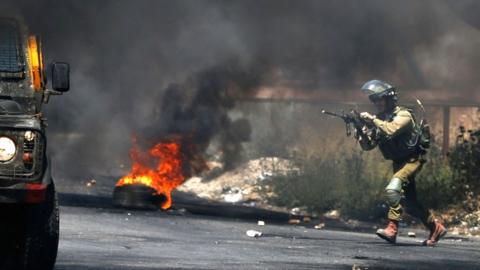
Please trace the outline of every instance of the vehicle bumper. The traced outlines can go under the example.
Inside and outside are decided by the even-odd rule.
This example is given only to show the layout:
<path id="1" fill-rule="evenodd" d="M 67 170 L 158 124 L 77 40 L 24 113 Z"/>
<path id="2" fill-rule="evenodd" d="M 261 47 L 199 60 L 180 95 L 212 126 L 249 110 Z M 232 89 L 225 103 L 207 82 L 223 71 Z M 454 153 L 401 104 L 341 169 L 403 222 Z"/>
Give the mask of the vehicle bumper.
<path id="1" fill-rule="evenodd" d="M 41 183 L 39 184 L 20 184 L 6 188 L 0 188 L 0 203 L 7 203 L 11 204 L 20 203 L 25 203 L 30 204 L 40 203 L 45 201 L 48 186 Z"/>
<path id="2" fill-rule="evenodd" d="M 50 163 L 48 159 L 47 167 L 41 181 L 35 182 L 22 182 L 11 185 L 4 187 L 0 187 L 0 204 L 5 203 L 10 204 L 23 203 L 30 204 L 41 203 L 45 201 L 48 188 L 53 185 L 51 174 Z"/>

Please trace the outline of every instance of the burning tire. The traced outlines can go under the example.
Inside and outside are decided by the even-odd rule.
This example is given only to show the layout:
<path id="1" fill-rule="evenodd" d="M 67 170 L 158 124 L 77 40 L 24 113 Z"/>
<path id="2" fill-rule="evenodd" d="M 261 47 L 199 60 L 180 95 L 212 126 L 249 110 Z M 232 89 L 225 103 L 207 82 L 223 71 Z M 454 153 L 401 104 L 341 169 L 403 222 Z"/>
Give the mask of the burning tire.
<path id="1" fill-rule="evenodd" d="M 118 181 L 113 192 L 113 204 L 118 207 L 149 210 L 156 210 L 160 208 L 164 210 L 169 209 L 172 204 L 171 193 L 175 188 L 183 183 L 186 179 L 183 162 L 182 145 L 178 140 L 167 140 L 157 143 L 147 151 L 142 150 L 134 139 L 130 155 L 132 161 L 132 167 L 130 172 Z"/>
<path id="2" fill-rule="evenodd" d="M 119 186 L 115 187 L 113 194 L 113 204 L 118 207 L 134 209 L 149 210 L 158 210 L 161 206 L 165 202 L 167 198 L 161 194 L 159 195 L 154 188 L 139 184 L 134 184 L 130 185 Z"/>
<path id="3" fill-rule="evenodd" d="M 8 216 L 5 223 L 1 227 L 3 233 L 2 238 L 7 240 L 1 242 L 1 248 L 0 269 L 5 270 L 50 270 L 54 268 L 58 249 L 59 235 L 59 211 L 57 197 L 53 187 L 48 189 L 46 201 L 42 203 L 33 205 L 11 206 L 6 206 L 6 212 Z"/>

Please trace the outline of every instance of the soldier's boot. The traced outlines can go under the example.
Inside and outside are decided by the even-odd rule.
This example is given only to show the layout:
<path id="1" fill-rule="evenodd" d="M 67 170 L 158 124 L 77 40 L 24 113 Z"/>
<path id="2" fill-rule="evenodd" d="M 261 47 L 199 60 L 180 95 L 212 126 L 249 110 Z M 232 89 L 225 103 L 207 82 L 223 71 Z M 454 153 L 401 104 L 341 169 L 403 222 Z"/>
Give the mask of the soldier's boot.
<path id="1" fill-rule="evenodd" d="M 379 237 L 385 240 L 390 243 L 395 244 L 398 231 L 398 221 L 390 220 L 386 228 L 384 229 L 378 229 L 376 233 Z"/>
<path id="2" fill-rule="evenodd" d="M 423 245 L 426 246 L 430 246 L 432 247 L 436 245 L 440 239 L 446 235 L 447 233 L 447 229 L 440 223 L 436 221 L 432 224 L 432 225 L 430 229 L 430 235 L 428 239 L 424 241 L 423 240 Z"/>

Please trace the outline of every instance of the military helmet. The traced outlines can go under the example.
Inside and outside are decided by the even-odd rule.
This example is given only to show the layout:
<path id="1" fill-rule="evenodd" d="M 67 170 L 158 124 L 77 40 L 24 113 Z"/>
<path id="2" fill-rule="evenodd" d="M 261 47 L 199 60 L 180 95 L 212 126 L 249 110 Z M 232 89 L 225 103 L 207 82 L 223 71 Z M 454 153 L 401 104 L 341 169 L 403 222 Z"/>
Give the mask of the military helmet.
<path id="1" fill-rule="evenodd" d="M 363 92 L 369 96 L 369 98 L 372 102 L 379 99 L 384 97 L 388 97 L 395 101 L 397 100 L 397 95 L 395 87 L 385 82 L 378 80 L 372 80 L 367 82 L 361 87 L 362 92 Z"/>

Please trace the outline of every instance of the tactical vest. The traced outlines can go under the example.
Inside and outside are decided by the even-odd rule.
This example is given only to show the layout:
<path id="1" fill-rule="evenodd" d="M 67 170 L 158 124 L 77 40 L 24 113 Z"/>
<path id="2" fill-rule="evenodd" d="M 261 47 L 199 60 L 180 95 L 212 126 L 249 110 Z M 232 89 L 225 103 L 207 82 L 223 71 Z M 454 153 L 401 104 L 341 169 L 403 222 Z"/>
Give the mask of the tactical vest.
<path id="1" fill-rule="evenodd" d="M 390 122 L 396 117 L 397 113 L 405 110 L 409 111 L 412 116 L 412 126 L 404 130 L 392 137 L 377 129 L 377 134 L 378 146 L 384 157 L 386 159 L 400 162 L 419 154 L 418 141 L 418 135 L 415 131 L 415 122 L 413 113 L 410 109 L 402 108 L 398 108 L 393 114 L 385 115 L 378 115 L 379 119 Z"/>

